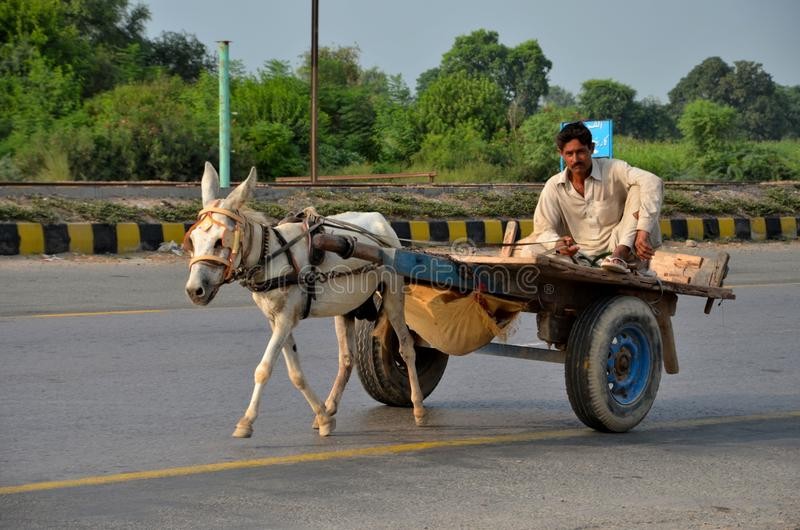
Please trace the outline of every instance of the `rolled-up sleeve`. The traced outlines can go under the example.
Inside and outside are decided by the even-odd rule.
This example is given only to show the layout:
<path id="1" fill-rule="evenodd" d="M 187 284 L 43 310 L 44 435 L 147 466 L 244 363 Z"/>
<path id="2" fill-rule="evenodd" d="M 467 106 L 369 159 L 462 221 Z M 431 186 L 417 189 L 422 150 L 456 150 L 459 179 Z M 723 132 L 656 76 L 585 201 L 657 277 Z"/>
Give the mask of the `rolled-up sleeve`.
<path id="1" fill-rule="evenodd" d="M 540 243 L 545 248 L 549 250 L 555 247 L 555 240 L 564 235 L 560 233 L 562 225 L 562 213 L 557 194 L 557 183 L 555 179 L 550 179 L 546 184 L 541 193 L 535 209 L 533 222 L 534 226 L 535 241 Z"/>
<path id="2" fill-rule="evenodd" d="M 664 196 L 664 187 L 663 182 L 658 176 L 645 170 L 625 164 L 626 178 L 626 183 L 629 188 L 633 186 L 638 186 L 640 193 L 640 207 L 637 225 L 637 230 L 643 230 L 653 234 L 658 224 Z"/>

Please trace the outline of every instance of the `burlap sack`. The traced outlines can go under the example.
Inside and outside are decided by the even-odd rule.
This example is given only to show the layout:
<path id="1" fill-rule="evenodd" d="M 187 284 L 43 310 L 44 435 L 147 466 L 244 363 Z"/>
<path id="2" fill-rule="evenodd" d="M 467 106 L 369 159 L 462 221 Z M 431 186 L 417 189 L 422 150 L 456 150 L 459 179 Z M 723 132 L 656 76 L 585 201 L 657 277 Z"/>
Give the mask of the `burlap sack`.
<path id="1" fill-rule="evenodd" d="M 415 284 L 406 287 L 406 295 L 405 316 L 408 326 L 433 347 L 449 355 L 463 355 L 473 351 L 491 342 L 493 338 L 503 333 L 517 314 L 525 308 L 525 303 L 511 301 L 487 294 L 475 292 L 463 294 L 447 289 L 441 289 L 425 285 Z"/>

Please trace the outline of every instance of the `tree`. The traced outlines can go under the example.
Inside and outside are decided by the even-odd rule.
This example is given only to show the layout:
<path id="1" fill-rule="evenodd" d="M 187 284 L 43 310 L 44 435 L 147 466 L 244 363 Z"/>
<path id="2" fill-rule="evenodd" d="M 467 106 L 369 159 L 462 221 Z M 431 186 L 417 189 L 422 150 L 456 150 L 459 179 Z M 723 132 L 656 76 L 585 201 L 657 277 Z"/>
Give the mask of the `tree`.
<path id="1" fill-rule="evenodd" d="M 528 169 L 528 173 L 533 181 L 544 181 L 559 170 L 559 155 L 555 141 L 555 137 L 560 129 L 560 123 L 575 121 L 581 118 L 577 109 L 573 107 L 546 107 L 526 120 L 520 128 L 523 146 L 523 161 Z"/>
<path id="2" fill-rule="evenodd" d="M 489 78 L 505 89 L 506 75 L 506 66 L 509 49 L 505 46 L 499 43 L 499 36 L 497 32 L 480 29 L 466 35 L 457 36 L 453 45 L 450 50 L 444 53 L 441 63 L 441 73 L 446 75 L 462 71 L 474 76 L 483 76 Z"/>
<path id="3" fill-rule="evenodd" d="M 24 75 L 0 77 L 0 105 L 4 110 L 0 116 L 0 157 L 13 152 L 25 144 L 28 138 L 38 130 L 48 128 L 56 119 L 67 115 L 80 106 L 80 84 L 74 73 L 69 67 L 52 66 L 34 49 L 21 67 L 25 70 Z"/>
<path id="4" fill-rule="evenodd" d="M 426 91 L 419 96 L 417 107 L 420 123 L 424 131 L 436 134 L 442 134 L 459 126 L 468 126 L 485 139 L 490 138 L 497 129 L 501 127 L 504 119 L 505 104 L 502 92 L 498 86 L 487 77 L 474 77 L 462 71 L 440 77 L 430 85 Z"/>
<path id="5" fill-rule="evenodd" d="M 553 64 L 546 58 L 536 40 L 528 40 L 513 48 L 500 44 L 498 32 L 479 29 L 467 35 L 458 36 L 451 49 L 444 54 L 439 69 L 425 72 L 418 82 L 418 87 L 429 86 L 431 78 L 463 72 L 471 76 L 488 78 L 500 87 L 507 105 L 514 103 L 526 115 L 532 114 L 538 107 L 539 99 L 548 92 L 547 76 Z"/>
<path id="6" fill-rule="evenodd" d="M 681 115 L 686 104 L 698 99 L 720 102 L 727 102 L 728 98 L 725 93 L 726 87 L 723 81 L 730 75 L 733 69 L 719 57 L 714 56 L 706 59 L 696 66 L 683 78 L 677 84 L 668 94 L 674 115 Z"/>
<path id="7" fill-rule="evenodd" d="M 560 86 L 556 85 L 550 86 L 547 94 L 542 97 L 542 103 L 544 106 L 557 107 L 575 107 L 577 103 L 576 97 L 572 93 Z"/>
<path id="8" fill-rule="evenodd" d="M 783 86 L 778 86 L 777 90 L 783 104 L 785 110 L 786 126 L 786 136 L 790 138 L 800 138 L 800 85 L 796 85 L 791 87 Z"/>
<path id="9" fill-rule="evenodd" d="M 621 83 L 609 79 L 605 80 L 586 80 L 582 85 L 582 89 L 579 95 L 579 107 L 583 115 L 589 119 L 609 119 L 614 120 L 615 133 L 627 134 L 632 127 L 632 116 L 634 105 L 635 90 Z"/>
<path id="10" fill-rule="evenodd" d="M 176 75 L 187 81 L 193 81 L 199 78 L 201 73 L 214 67 L 214 63 L 205 45 L 194 36 L 183 32 L 163 32 L 160 36 L 147 44 L 146 59 L 147 64 L 164 68 L 169 75 Z"/>
<path id="11" fill-rule="evenodd" d="M 662 105 L 656 98 L 646 98 L 640 102 L 634 100 L 630 115 L 630 122 L 626 132 L 636 138 L 653 141 L 661 141 L 679 137 L 679 132 L 668 105 Z"/>
<path id="12" fill-rule="evenodd" d="M 441 72 L 439 67 L 435 67 L 425 71 L 421 73 L 417 79 L 416 86 L 416 94 L 418 95 L 426 91 L 430 84 L 438 78 Z"/>
<path id="13" fill-rule="evenodd" d="M 735 61 L 733 68 L 717 57 L 712 57 L 705 60 L 677 84 L 669 94 L 674 113 L 679 114 L 688 102 L 698 99 L 704 99 L 733 107 L 739 113 L 738 124 L 746 137 L 753 140 L 778 139 L 789 133 L 790 125 L 784 109 L 785 101 L 769 73 L 764 71 L 761 64 L 749 61 Z"/>
<path id="14" fill-rule="evenodd" d="M 778 139 L 782 137 L 786 129 L 786 124 L 780 99 L 776 94 L 776 85 L 772 79 L 771 75 L 764 71 L 761 64 L 748 61 L 734 61 L 734 71 L 722 80 L 723 92 L 727 98 L 724 102 L 733 107 L 739 111 L 739 124 L 745 132 L 749 139 L 758 140 Z"/>
<path id="15" fill-rule="evenodd" d="M 340 46 L 338 47 L 320 47 L 318 51 L 318 74 L 320 89 L 335 86 L 341 87 L 358 85 L 361 78 L 362 70 L 360 66 L 360 49 L 356 46 Z M 311 57 L 309 51 L 304 56 L 303 64 L 298 71 L 301 78 L 310 82 L 311 74 Z"/>
<path id="16" fill-rule="evenodd" d="M 419 149 L 420 137 L 416 124 L 412 98 L 409 89 L 400 75 L 387 77 L 386 93 L 376 99 L 376 117 L 373 129 L 373 141 L 378 150 L 378 160 L 382 162 L 405 162 Z"/>
<path id="17" fill-rule="evenodd" d="M 536 40 L 528 40 L 509 50 L 506 68 L 506 90 L 513 96 L 511 100 L 524 109 L 526 115 L 532 115 L 538 108 L 539 100 L 548 93 L 548 85 L 547 76 L 553 65 L 545 56 Z"/>
<path id="18" fill-rule="evenodd" d="M 319 55 L 320 165 L 330 168 L 379 159 L 379 150 L 373 134 L 376 117 L 376 103 L 389 94 L 389 77 L 377 69 L 363 70 L 359 63 L 360 49 L 353 47 L 320 48 Z M 299 70 L 300 76 L 306 80 L 310 79 L 310 57 L 307 53 L 305 63 Z"/>

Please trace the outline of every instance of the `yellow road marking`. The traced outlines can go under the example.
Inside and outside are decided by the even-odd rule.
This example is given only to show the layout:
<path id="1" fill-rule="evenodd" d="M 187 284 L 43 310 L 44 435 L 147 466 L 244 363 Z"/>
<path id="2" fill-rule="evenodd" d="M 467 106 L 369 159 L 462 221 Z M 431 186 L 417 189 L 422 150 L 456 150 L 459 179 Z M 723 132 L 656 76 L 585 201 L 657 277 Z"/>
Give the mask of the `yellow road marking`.
<path id="1" fill-rule="evenodd" d="M 239 306 L 210 307 L 198 308 L 192 307 L 182 308 L 160 309 L 127 310 L 107 311 L 85 312 L 52 313 L 50 314 L 38 314 L 0 315 L 0 319 L 24 319 L 47 318 L 80 317 L 109 316 L 117 315 L 140 314 L 179 311 L 217 311 L 235 309 L 252 309 L 257 310 L 257 306 L 248 304 Z"/>
<path id="2" fill-rule="evenodd" d="M 726 285 L 723 287 L 733 289 L 745 288 L 760 287 L 776 287 L 791 286 L 800 285 L 800 282 L 787 282 L 783 283 L 754 283 L 746 284 Z"/>
<path id="3" fill-rule="evenodd" d="M 4 495 L 85 486 L 91 486 L 212 473 L 234 470 L 346 459 L 373 456 L 395 455 L 444 448 L 455 448 L 484 445 L 493 445 L 592 436 L 596 433 L 583 428 L 567 429 L 537 432 L 477 437 L 375 446 L 345 450 L 339 450 L 207 464 L 87 477 L 69 480 L 30 483 L 14 486 L 0 487 L 0 495 Z M 704 418 L 685 420 L 654 425 L 652 430 L 706 426 L 800 417 L 800 410 L 752 415 Z"/>
<path id="4" fill-rule="evenodd" d="M 92 312 L 57 313 L 49 314 L 21 315 L 13 318 L 52 318 L 75 317 L 97 316 L 120 315 L 155 313 L 166 311 L 162 309 L 147 309 L 145 310 L 126 310 L 114 311 Z"/>

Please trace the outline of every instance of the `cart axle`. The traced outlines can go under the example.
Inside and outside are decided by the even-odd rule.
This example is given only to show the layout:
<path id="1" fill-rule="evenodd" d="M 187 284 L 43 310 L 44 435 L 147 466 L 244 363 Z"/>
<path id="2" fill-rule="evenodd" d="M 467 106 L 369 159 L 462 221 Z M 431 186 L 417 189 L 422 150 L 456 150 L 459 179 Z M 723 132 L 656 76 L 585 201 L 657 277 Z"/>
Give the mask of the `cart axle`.
<path id="1" fill-rule="evenodd" d="M 566 359 L 566 352 L 558 350 L 525 346 L 496 343 L 490 343 L 475 351 L 474 353 L 497 356 L 540 361 L 564 364 Z"/>

